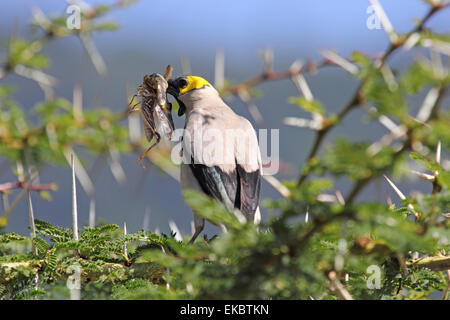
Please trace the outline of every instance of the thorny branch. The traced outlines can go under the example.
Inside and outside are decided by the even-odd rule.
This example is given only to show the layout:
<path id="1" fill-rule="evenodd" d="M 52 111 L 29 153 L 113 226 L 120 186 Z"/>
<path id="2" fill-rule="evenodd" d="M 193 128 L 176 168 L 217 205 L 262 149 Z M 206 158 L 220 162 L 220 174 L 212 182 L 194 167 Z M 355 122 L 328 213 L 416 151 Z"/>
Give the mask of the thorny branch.
<path id="1" fill-rule="evenodd" d="M 240 95 L 243 91 L 247 92 L 251 88 L 263 82 L 292 78 L 305 73 L 313 73 L 318 69 L 326 66 L 337 65 L 336 62 L 328 58 L 316 63 L 310 62 L 304 66 L 297 68 L 292 67 L 286 70 L 272 71 L 269 67 L 262 73 L 239 84 L 222 89 L 224 94 Z M 316 134 L 312 146 L 305 162 L 308 164 L 317 154 L 326 136 L 335 126 L 341 122 L 348 113 L 363 103 L 362 95 L 362 91 L 364 83 L 361 83 L 347 104 L 337 113 L 335 121 L 328 121 L 320 129 L 316 130 Z M 435 3 L 430 8 L 422 20 L 417 24 L 415 28 L 408 33 L 403 37 L 398 37 L 395 42 L 391 42 L 386 50 L 380 56 L 375 58 L 377 63 L 377 68 L 382 68 L 388 59 L 394 52 L 408 41 L 412 37 L 419 32 L 423 30 L 426 23 L 434 14 L 450 5 L 448 4 Z M 374 177 L 370 177 L 357 182 L 352 190 L 347 197 L 346 202 L 351 202 L 363 188 Z M 310 171 L 302 171 L 298 179 L 297 185 L 301 186 L 309 176 Z M 444 94 L 443 90 L 440 91 L 440 98 Z"/>

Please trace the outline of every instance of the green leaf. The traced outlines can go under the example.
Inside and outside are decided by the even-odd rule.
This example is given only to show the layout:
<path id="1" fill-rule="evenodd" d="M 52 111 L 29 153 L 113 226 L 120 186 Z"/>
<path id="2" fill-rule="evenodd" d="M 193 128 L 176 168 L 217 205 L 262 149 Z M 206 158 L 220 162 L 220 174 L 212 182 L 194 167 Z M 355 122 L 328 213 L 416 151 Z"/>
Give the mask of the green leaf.
<path id="1" fill-rule="evenodd" d="M 351 55 L 354 62 L 358 64 L 360 68 L 359 67 L 359 72 L 358 77 L 362 79 L 364 79 L 376 73 L 376 70 L 373 65 L 372 62 L 371 58 L 369 57 L 365 54 L 361 52 L 355 51 Z"/>
<path id="2" fill-rule="evenodd" d="M 26 240 L 26 238 L 17 234 L 13 233 L 8 233 L 4 234 L 0 234 L 0 243 L 8 243 L 14 241 L 21 241 Z"/>
<path id="3" fill-rule="evenodd" d="M 417 62 L 412 65 L 403 76 L 401 79 L 401 81 L 406 90 L 410 94 L 415 94 L 419 92 L 424 86 L 430 86 L 435 87 L 447 84 L 450 80 L 450 75 L 444 78 L 440 78 L 434 71 L 431 66 L 426 65 L 423 63 Z"/>
<path id="4" fill-rule="evenodd" d="M 450 171 L 442 171 L 438 176 L 438 181 L 439 185 L 441 185 L 444 190 L 450 190 Z"/>
<path id="5" fill-rule="evenodd" d="M 43 47 L 43 43 L 39 41 L 34 41 L 30 42 L 26 40 L 19 38 L 14 37 L 8 42 L 9 56 L 9 64 L 13 67 L 19 64 L 33 68 L 38 69 L 43 69 L 48 67 L 48 59 L 43 55 L 39 53 Z"/>
<path id="6" fill-rule="evenodd" d="M 415 152 L 411 152 L 410 154 L 410 158 L 414 160 L 428 170 L 432 171 L 433 173 L 437 171 L 438 172 L 442 171 L 442 167 L 434 161 L 430 160 L 424 156 L 420 154 Z"/>
<path id="7" fill-rule="evenodd" d="M 119 26 L 116 22 L 112 21 L 110 22 L 104 22 L 96 25 L 92 27 L 92 30 L 99 31 L 114 31 L 118 29 L 119 27 Z"/>
<path id="8" fill-rule="evenodd" d="M 46 252 L 50 247 L 50 245 L 43 239 L 39 237 L 34 237 L 32 240 L 33 243 L 37 250 L 39 255 L 46 253 Z"/>
<path id="9" fill-rule="evenodd" d="M 322 115 L 324 115 L 325 112 L 320 102 L 316 100 L 310 101 L 303 97 L 291 97 L 288 99 L 288 103 L 296 105 L 308 112 L 311 113 L 318 113 Z"/>
<path id="10" fill-rule="evenodd" d="M 343 175 L 353 180 L 361 179 L 369 177 L 375 174 L 379 174 L 393 165 L 393 157 L 394 151 L 389 147 L 384 148 L 374 156 L 368 155 L 367 150 L 369 144 L 365 142 L 352 142 L 342 139 L 338 139 L 333 147 L 332 145 L 325 153 L 320 160 L 319 166 L 316 170 L 320 172 L 325 172 L 327 171 L 339 176 Z"/>
<path id="11" fill-rule="evenodd" d="M 52 197 L 50 192 L 46 191 L 40 191 L 39 194 L 42 199 L 49 201 L 51 201 Z"/>

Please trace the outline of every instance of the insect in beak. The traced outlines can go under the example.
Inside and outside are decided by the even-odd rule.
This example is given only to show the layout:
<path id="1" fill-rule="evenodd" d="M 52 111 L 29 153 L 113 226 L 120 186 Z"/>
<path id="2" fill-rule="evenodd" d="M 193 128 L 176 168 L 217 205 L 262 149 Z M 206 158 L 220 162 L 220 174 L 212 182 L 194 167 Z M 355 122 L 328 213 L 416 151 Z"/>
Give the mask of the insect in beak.
<path id="1" fill-rule="evenodd" d="M 136 161 L 140 162 L 141 167 L 145 169 L 142 160 L 151 149 L 159 143 L 162 136 L 170 141 L 174 129 L 174 125 L 171 113 L 172 107 L 167 98 L 168 86 L 169 88 L 168 81 L 172 73 L 173 68 L 169 65 L 165 71 L 164 76 L 156 73 L 144 76 L 142 85 L 138 87 L 138 92 L 135 96 L 141 97 L 140 108 L 141 114 L 147 140 L 150 142 L 155 138 L 154 142 Z M 137 104 L 128 110 L 133 113 Z"/>

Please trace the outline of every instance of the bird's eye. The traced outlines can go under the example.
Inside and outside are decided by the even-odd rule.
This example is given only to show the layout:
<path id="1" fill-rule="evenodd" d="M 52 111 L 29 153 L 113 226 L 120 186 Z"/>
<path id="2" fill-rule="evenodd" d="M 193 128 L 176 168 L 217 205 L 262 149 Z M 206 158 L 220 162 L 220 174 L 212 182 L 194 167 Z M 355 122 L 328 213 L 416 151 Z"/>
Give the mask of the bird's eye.
<path id="1" fill-rule="evenodd" d="M 188 83 L 189 82 L 185 79 L 180 79 L 179 82 L 179 88 L 183 88 L 187 87 Z"/>

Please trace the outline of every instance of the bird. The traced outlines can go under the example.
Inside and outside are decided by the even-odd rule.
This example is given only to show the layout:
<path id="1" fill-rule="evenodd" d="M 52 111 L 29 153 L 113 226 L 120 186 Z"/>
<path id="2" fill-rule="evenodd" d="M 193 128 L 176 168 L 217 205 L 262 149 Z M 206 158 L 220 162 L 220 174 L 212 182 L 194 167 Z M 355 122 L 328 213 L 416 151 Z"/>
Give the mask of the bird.
<path id="1" fill-rule="evenodd" d="M 167 92 L 175 98 L 179 106 L 178 116 L 186 115 L 185 122 L 181 143 L 182 162 L 180 166 L 180 181 L 182 190 L 192 190 L 203 193 L 216 200 L 223 203 L 229 212 L 233 212 L 239 217 L 259 224 L 261 220 L 259 205 L 262 170 L 261 155 L 255 130 L 249 120 L 237 114 L 223 101 L 218 92 L 207 80 L 201 77 L 188 75 L 169 80 Z M 189 243 L 193 243 L 204 228 L 205 220 L 194 213 L 194 232 Z"/>

